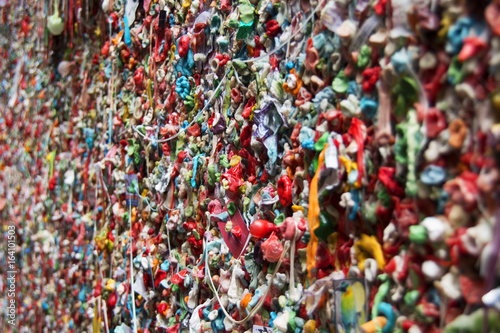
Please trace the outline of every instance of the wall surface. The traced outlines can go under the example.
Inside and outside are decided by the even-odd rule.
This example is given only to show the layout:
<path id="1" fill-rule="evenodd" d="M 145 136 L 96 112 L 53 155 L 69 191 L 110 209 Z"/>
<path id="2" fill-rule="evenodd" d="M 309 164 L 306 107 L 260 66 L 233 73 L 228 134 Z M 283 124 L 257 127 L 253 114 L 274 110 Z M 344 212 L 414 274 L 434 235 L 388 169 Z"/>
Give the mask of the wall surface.
<path id="1" fill-rule="evenodd" d="M 3 235 L 0 242 L 1 332 L 170 332 L 288 332 L 412 332 L 500 332 L 500 224 L 499 179 L 500 147 L 500 1 L 398 0 L 178 0 L 35 0 L 0 1 L 0 218 Z"/>

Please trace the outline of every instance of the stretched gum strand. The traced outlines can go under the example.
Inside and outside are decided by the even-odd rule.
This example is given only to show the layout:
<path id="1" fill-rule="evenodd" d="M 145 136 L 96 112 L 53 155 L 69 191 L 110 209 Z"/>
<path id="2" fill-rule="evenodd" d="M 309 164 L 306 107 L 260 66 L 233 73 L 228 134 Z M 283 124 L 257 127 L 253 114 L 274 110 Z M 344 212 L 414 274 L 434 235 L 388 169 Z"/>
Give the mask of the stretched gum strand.
<path id="1" fill-rule="evenodd" d="M 318 243 L 318 239 L 314 232 L 319 226 L 319 216 L 320 212 L 318 196 L 318 185 L 319 177 L 324 160 L 325 153 L 328 146 L 327 142 L 319 156 L 318 165 L 316 172 L 312 180 L 311 180 L 309 196 L 308 219 L 308 224 L 310 235 L 310 240 L 307 246 L 307 266 L 308 276 L 311 280 L 311 270 L 315 267 L 316 263 L 315 256 L 317 248 Z"/>
<path id="2" fill-rule="evenodd" d="M 218 302 L 227 319 L 233 323 L 233 324 L 240 325 L 244 323 L 253 318 L 254 315 L 261 309 L 268 294 L 271 284 L 280 268 L 282 260 L 289 249 L 289 243 L 287 242 L 284 247 L 284 249 L 273 273 L 269 280 L 269 284 L 264 293 L 261 297 L 259 301 L 246 317 L 238 321 L 234 320 L 230 314 L 227 311 L 223 305 L 217 292 L 214 292 Z M 208 253 L 205 257 L 205 270 L 208 282 L 212 290 L 215 291 L 216 289 L 213 283 L 208 262 Z"/>

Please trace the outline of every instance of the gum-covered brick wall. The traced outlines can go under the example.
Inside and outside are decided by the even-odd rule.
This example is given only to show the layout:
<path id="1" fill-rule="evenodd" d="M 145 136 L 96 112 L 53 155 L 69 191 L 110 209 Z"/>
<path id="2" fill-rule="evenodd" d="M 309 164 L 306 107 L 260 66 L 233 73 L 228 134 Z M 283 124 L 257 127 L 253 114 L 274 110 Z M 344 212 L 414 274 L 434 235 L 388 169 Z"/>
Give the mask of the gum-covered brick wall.
<path id="1" fill-rule="evenodd" d="M 11 312 L 1 314 L 2 332 L 184 333 L 213 332 L 351 333 L 500 332 L 500 207 L 498 166 L 500 159 L 500 1 L 472 0 L 204 0 L 0 0 L 0 215 L 2 230 L 0 262 L 2 308 L 15 304 L 14 323 Z M 15 258 L 15 296 L 10 296 L 9 265 Z M 15 244 L 15 256 L 10 256 L 8 244 Z"/>

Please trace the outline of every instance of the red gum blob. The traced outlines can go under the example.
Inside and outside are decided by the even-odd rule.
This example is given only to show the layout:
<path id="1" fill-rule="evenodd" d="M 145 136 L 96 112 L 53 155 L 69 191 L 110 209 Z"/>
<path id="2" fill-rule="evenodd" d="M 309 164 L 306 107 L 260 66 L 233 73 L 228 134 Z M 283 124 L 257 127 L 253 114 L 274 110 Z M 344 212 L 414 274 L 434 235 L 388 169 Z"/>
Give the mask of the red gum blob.
<path id="1" fill-rule="evenodd" d="M 281 256 L 283 252 L 283 247 L 277 236 L 276 236 L 274 232 L 273 232 L 269 238 L 264 242 L 261 245 L 261 247 L 263 254 L 264 259 L 270 262 L 277 262 Z"/>
<path id="2" fill-rule="evenodd" d="M 268 221 L 262 219 L 258 219 L 253 222 L 250 226 L 249 230 L 251 235 L 257 238 L 263 238 L 270 234 L 271 232 L 275 232 L 279 231 L 275 224 L 272 223 Z"/>
<path id="3" fill-rule="evenodd" d="M 292 183 L 289 177 L 285 175 L 283 175 L 279 180 L 277 186 L 278 193 L 280 202 L 283 206 L 289 206 L 292 202 Z"/>
<path id="4" fill-rule="evenodd" d="M 178 51 L 179 55 L 181 58 L 186 56 L 188 52 L 189 49 L 190 39 L 188 35 L 185 35 L 181 37 L 178 44 L 179 46 Z"/>

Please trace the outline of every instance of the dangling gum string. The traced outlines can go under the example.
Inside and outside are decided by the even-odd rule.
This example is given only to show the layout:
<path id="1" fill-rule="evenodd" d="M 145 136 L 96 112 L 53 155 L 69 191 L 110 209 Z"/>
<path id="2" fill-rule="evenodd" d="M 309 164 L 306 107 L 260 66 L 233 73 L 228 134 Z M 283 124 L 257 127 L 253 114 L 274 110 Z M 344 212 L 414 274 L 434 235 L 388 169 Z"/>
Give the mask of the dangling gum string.
<path id="1" fill-rule="evenodd" d="M 146 160 L 147 172 L 148 176 L 150 174 L 149 169 L 149 156 L 148 152 L 151 146 L 152 142 L 150 141 L 148 145 L 146 147 L 146 151 L 145 149 L 146 155 Z"/>
<path id="2" fill-rule="evenodd" d="M 308 224 L 310 235 L 310 240 L 307 246 L 307 266 L 308 276 L 311 280 L 311 270 L 315 267 L 316 263 L 315 257 L 317 249 L 318 239 L 314 232 L 318 228 L 319 224 L 319 216 L 320 212 L 318 196 L 318 185 L 319 177 L 324 160 L 326 150 L 328 146 L 328 142 L 323 149 L 319 156 L 318 165 L 316 172 L 311 182 L 309 194 L 308 220 Z"/>
<path id="3" fill-rule="evenodd" d="M 235 262 L 240 260 L 239 259 L 239 258 L 233 257 L 233 258 L 230 265 L 226 271 L 226 272 L 222 277 L 221 276 L 219 281 L 222 281 L 229 273 L 233 267 Z M 209 232 L 210 225 L 211 219 L 209 212 L 206 212 L 206 219 L 208 222 L 206 227 L 205 232 Z M 245 242 L 243 249 L 246 249 L 248 245 L 251 238 L 251 234 L 249 233 Z M 204 237 L 203 241 L 203 245 L 204 249 L 203 256 L 207 257 L 206 250 L 206 242 Z M 219 285 L 214 293 L 218 294 L 221 285 L 219 282 Z M 200 266 L 202 262 L 204 262 L 203 258 L 202 258 L 196 267 Z M 240 258 L 242 255 L 244 254 L 240 254 Z"/>
<path id="4" fill-rule="evenodd" d="M 112 108 L 114 104 L 113 94 L 114 88 L 114 64 L 112 61 L 111 66 L 111 74 L 110 79 L 108 85 L 108 101 L 110 104 L 110 108 Z"/>
<path id="5" fill-rule="evenodd" d="M 153 55 L 152 57 L 153 32 L 154 21 L 152 21 L 150 25 L 149 38 L 149 54 L 148 63 L 149 77 L 153 77 L 154 82 L 155 80 L 156 75 L 156 71 L 154 57 Z M 149 105 L 150 108 L 154 108 L 152 99 L 151 94 L 151 79 L 148 79 L 147 86 Z"/>
<path id="6" fill-rule="evenodd" d="M 357 146 L 357 161 L 358 177 L 358 181 L 361 186 L 361 181 L 363 176 L 364 170 L 364 140 L 363 136 L 362 129 L 363 124 L 357 117 L 352 118 L 351 126 L 348 131 L 354 138 L 356 142 Z"/>
<path id="7" fill-rule="evenodd" d="M 419 103 L 424 106 L 424 114 L 422 126 L 427 130 L 427 117 L 429 105 L 429 102 L 426 94 L 420 79 L 415 72 L 412 67 L 410 62 L 406 63 L 406 68 L 411 77 L 414 79 L 418 87 L 419 99 Z M 417 217 L 419 216 L 419 209 L 416 203 L 416 194 L 413 201 L 414 203 L 414 207 Z M 422 147 L 421 145 L 418 150 L 419 155 Z M 416 156 L 415 158 L 415 163 L 416 164 Z M 417 167 L 414 165 L 414 169 Z"/>
<path id="8" fill-rule="evenodd" d="M 94 298 L 94 309 L 93 328 L 93 332 L 98 332 L 100 333 L 100 329 L 102 321 L 100 314 L 102 310 L 101 303 L 102 299 L 101 296 L 96 297 L 98 298 Z"/>
<path id="9" fill-rule="evenodd" d="M 149 51 L 148 66 L 150 77 L 153 76 L 152 73 L 151 63 L 152 57 L 151 55 L 153 54 L 152 51 L 152 43 L 153 31 L 154 21 L 152 21 L 150 25 L 149 38 Z M 154 63 L 154 58 L 153 61 Z"/>
<path id="10" fill-rule="evenodd" d="M 124 284 L 125 289 L 126 287 L 125 294 L 125 303 L 124 309 L 129 315 L 130 313 L 130 312 L 126 305 L 126 301 L 128 298 L 129 291 L 130 289 L 128 285 Z M 120 244 L 124 246 L 125 253 L 124 258 L 124 266 L 126 269 L 127 264 L 127 260 L 126 249 L 125 244 Z M 131 272 L 129 270 L 127 277 L 128 280 Z M 131 235 L 127 236 L 126 240 L 128 243 L 128 239 L 130 236 Z"/>
<path id="11" fill-rule="evenodd" d="M 417 84 L 419 92 L 419 103 L 424 106 L 424 113 L 423 124 L 426 128 L 427 119 L 427 115 L 429 106 L 429 102 L 424 89 L 423 87 L 420 79 L 412 68 L 410 63 L 406 63 L 406 68 L 413 79 L 414 79 Z"/>
<path id="12" fill-rule="evenodd" d="M 278 261 L 274 271 L 271 277 L 268 281 L 270 281 L 264 293 L 260 298 L 258 302 L 255 306 L 249 313 L 246 317 L 238 321 L 233 319 L 231 315 L 227 311 L 223 305 L 218 294 L 214 285 L 212 279 L 208 262 L 208 252 L 205 256 L 205 270 L 210 286 L 216 297 L 219 304 L 227 319 L 234 324 L 239 325 L 244 323 L 253 318 L 253 317 L 260 309 L 264 303 L 269 291 L 272 286 L 272 282 L 274 279 L 281 265 L 283 259 L 285 255 L 288 252 L 289 246 L 287 242 L 283 251 Z"/>
<path id="13" fill-rule="evenodd" d="M 156 105 L 157 97 L 157 82 L 156 78 L 157 68 L 156 60 L 154 58 L 153 61 L 154 68 L 153 72 L 154 90 L 154 101 Z M 156 40 L 155 45 L 155 56 L 158 56 L 159 44 L 160 37 L 157 35 L 155 39 Z M 154 21 L 158 21 L 159 23 L 159 17 Z"/>
<path id="14" fill-rule="evenodd" d="M 104 190 L 106 194 L 109 202 L 111 202 L 111 199 L 109 195 L 109 191 L 103 179 L 102 171 L 100 167 L 98 165 L 97 167 L 99 175 L 99 179 L 103 187 L 103 192 Z"/>
<path id="15" fill-rule="evenodd" d="M 45 261 L 45 256 L 43 250 L 41 251 L 42 267 L 42 276 L 41 281 L 42 281 L 40 289 L 40 294 L 41 296 L 45 296 L 45 294 L 43 290 L 43 285 L 44 285 L 43 281 L 46 275 L 46 269 L 47 265 Z M 42 331 L 42 325 L 41 324 L 39 332 L 41 333 Z M 43 309 L 41 307 L 40 309 L 43 311 Z M 42 314 L 43 316 L 43 312 L 42 311 Z M 46 282 L 48 282 L 47 280 Z"/>
<path id="16" fill-rule="evenodd" d="M 295 285 L 294 266 L 295 256 L 296 240 L 299 234 L 298 228 L 294 220 L 295 230 L 295 232 L 292 240 L 291 241 L 290 263 L 290 281 L 289 285 L 290 295 L 290 299 L 293 301 L 295 294 Z"/>
<path id="17" fill-rule="evenodd" d="M 132 308 L 133 316 L 132 314 L 133 321 L 134 333 L 137 333 L 136 315 L 135 300 L 134 283 L 133 262 L 133 247 L 132 226 L 131 204 L 131 200 L 129 200 L 129 207 L 130 233 L 129 237 L 130 243 L 130 274 L 132 298 Z"/>
<path id="18" fill-rule="evenodd" d="M 94 221 L 94 231 L 92 239 L 94 240 L 96 236 L 97 228 L 97 211 L 96 213 L 97 207 L 98 187 L 97 185 L 98 183 L 97 174 L 95 174 L 96 179 L 95 196 L 95 200 L 96 206 L 94 209 L 95 218 L 93 219 Z M 97 266 L 97 255 L 96 257 L 96 268 Z"/>
<path id="19" fill-rule="evenodd" d="M 106 302 L 104 300 L 102 302 L 103 304 L 102 308 L 104 320 L 106 329 L 106 333 L 109 333 L 109 329 L 107 317 L 107 311 Z"/>

